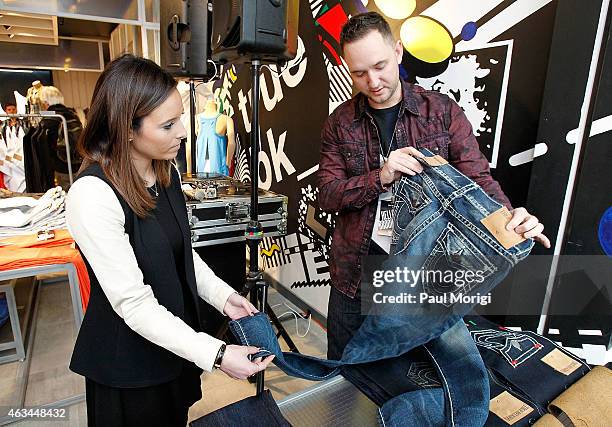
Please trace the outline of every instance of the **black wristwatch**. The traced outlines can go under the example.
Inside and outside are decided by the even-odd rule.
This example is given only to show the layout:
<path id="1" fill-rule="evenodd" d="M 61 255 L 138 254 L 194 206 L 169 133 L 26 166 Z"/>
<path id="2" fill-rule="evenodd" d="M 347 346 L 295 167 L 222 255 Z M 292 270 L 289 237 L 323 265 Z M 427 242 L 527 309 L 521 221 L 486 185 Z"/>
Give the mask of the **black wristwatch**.
<path id="1" fill-rule="evenodd" d="M 226 349 L 226 345 L 227 344 L 223 343 L 220 348 L 215 359 L 215 361 L 213 367 L 216 368 L 220 368 L 224 354 Z"/>

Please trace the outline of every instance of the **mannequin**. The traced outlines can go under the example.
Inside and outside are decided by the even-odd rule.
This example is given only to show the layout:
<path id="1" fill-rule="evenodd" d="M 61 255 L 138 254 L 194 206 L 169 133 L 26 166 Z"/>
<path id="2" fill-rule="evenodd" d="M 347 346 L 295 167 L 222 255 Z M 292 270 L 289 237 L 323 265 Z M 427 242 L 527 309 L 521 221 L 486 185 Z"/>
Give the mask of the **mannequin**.
<path id="1" fill-rule="evenodd" d="M 197 155 L 196 166 L 196 172 L 202 172 L 219 173 L 225 175 L 230 175 L 236 145 L 235 141 L 234 124 L 232 118 L 224 114 L 218 113 L 218 106 L 214 99 L 210 98 L 206 103 L 203 112 L 196 115 L 195 122 L 197 138 L 196 143 L 196 151 Z"/>
<path id="2" fill-rule="evenodd" d="M 39 80 L 35 80 L 32 84 L 32 86 L 28 89 L 26 97 L 30 109 L 28 113 L 39 113 L 41 110 L 42 102 L 40 96 L 43 86 Z"/>

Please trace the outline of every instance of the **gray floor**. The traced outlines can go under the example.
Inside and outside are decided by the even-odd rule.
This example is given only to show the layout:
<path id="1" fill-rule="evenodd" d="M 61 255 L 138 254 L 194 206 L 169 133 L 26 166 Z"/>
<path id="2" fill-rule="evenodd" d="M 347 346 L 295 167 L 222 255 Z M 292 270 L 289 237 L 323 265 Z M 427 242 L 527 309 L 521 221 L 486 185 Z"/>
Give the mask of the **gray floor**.
<path id="1" fill-rule="evenodd" d="M 38 309 L 35 315 L 31 348 L 25 362 L 15 362 L 0 365 L 0 417 L 6 415 L 8 408 L 21 407 L 19 403 L 23 393 L 25 397 L 24 407 L 33 407 L 68 398 L 84 393 L 84 379 L 68 370 L 69 360 L 76 335 L 70 302 L 70 296 L 67 282 L 40 285 Z M 189 414 L 190 421 L 214 410 L 254 394 L 255 386 L 245 381 L 232 380 L 220 371 L 202 375 L 203 399 L 191 407 Z M 305 337 L 299 337 L 296 331 L 296 322 L 293 315 L 285 315 L 283 323 L 301 352 L 317 356 L 325 356 L 326 346 L 326 338 L 324 329 L 313 320 Z M 312 386 L 312 382 L 287 376 L 273 366 L 266 371 L 266 384 L 277 401 Z M 37 427 L 47 425 L 58 427 L 65 426 L 86 426 L 86 411 L 84 402 L 69 407 L 67 421 L 42 421 L 38 420 L 24 421 L 11 425 Z M 272 289 L 269 298 L 270 304 L 278 315 L 289 311 L 285 304 L 295 307 Z M 308 327 L 308 320 L 298 319 L 297 326 L 300 334 L 304 334 Z M 29 362 L 29 374 L 25 389 L 21 388 L 25 382 L 23 376 Z M 285 345 L 281 338 L 281 346 Z"/>

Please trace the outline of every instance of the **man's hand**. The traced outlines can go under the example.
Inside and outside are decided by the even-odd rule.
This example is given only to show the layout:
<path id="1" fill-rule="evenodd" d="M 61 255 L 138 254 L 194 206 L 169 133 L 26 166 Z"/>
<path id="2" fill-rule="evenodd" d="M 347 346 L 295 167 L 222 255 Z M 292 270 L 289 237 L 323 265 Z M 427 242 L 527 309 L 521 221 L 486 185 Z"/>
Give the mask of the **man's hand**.
<path id="1" fill-rule="evenodd" d="M 413 147 L 407 147 L 395 150 L 390 153 L 389 157 L 383 166 L 380 173 L 381 184 L 385 186 L 394 182 L 400 178 L 402 174 L 405 174 L 413 176 L 423 171 L 423 166 L 414 158 L 417 157 L 421 158 L 424 157 L 418 150 Z"/>
<path id="2" fill-rule="evenodd" d="M 232 293 L 225 304 L 223 312 L 229 317 L 233 320 L 239 319 L 243 317 L 252 315 L 258 311 L 248 300 L 237 293 Z"/>
<path id="3" fill-rule="evenodd" d="M 525 238 L 532 238 L 547 248 L 551 247 L 550 241 L 542 232 L 545 226 L 539 222 L 538 218 L 528 213 L 527 209 L 520 207 L 511 211 L 512 215 L 512 218 L 505 228 L 509 231 L 513 230 L 517 233 L 521 235 Z"/>

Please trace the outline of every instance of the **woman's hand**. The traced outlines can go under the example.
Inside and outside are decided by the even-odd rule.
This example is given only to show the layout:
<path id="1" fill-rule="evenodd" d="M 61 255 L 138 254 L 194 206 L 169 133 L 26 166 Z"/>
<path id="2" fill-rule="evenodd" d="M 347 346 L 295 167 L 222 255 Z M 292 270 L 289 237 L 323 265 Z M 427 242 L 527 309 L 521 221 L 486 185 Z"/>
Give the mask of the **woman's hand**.
<path id="1" fill-rule="evenodd" d="M 259 311 L 245 298 L 237 293 L 231 294 L 226 303 L 223 310 L 224 314 L 225 314 L 233 320 L 239 319 L 243 317 L 253 315 Z"/>
<path id="2" fill-rule="evenodd" d="M 262 361 L 260 357 L 253 361 L 248 360 L 248 355 L 257 353 L 260 350 L 256 347 L 248 346 L 228 345 L 226 349 L 219 369 L 232 378 L 237 379 L 244 379 L 266 369 L 275 356 L 273 355 L 267 357 Z"/>

